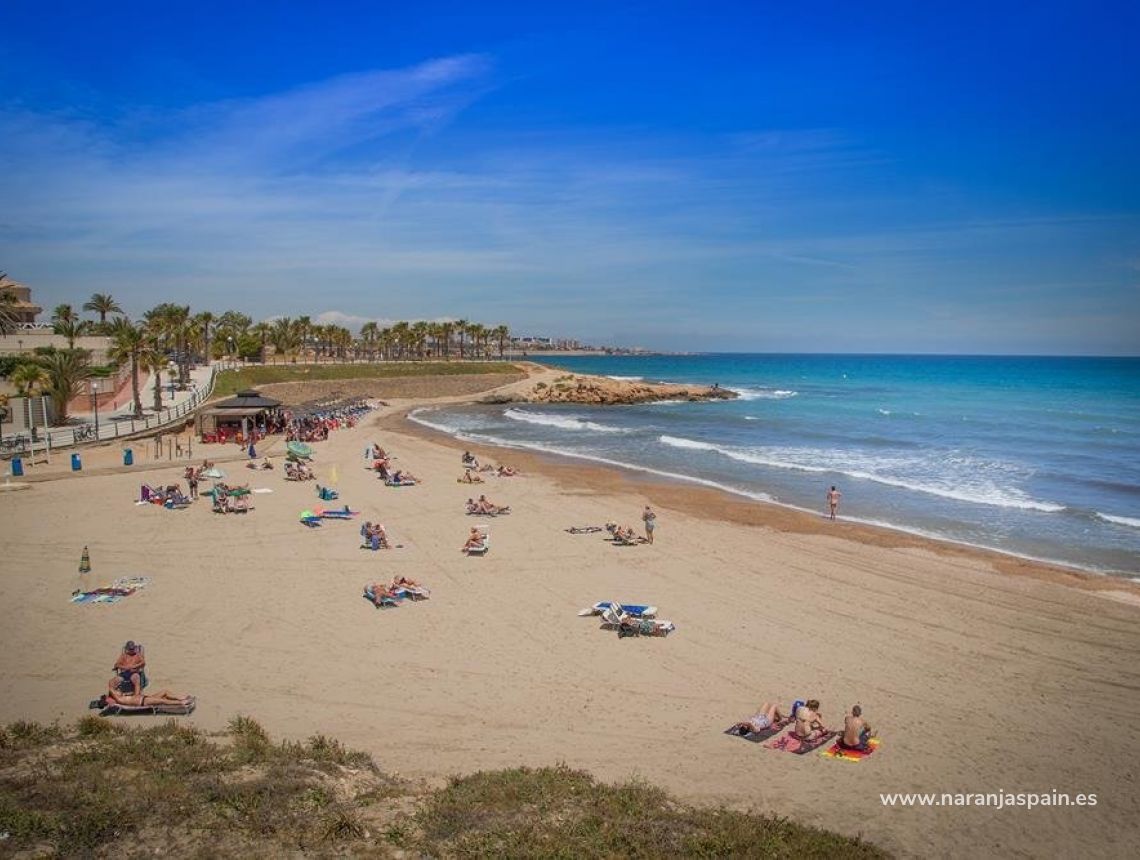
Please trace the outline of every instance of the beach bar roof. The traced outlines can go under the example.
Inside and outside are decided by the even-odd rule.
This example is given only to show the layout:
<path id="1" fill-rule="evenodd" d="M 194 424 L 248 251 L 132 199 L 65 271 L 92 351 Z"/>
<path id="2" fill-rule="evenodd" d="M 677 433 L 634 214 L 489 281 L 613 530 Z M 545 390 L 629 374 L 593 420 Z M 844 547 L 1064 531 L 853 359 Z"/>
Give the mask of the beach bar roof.
<path id="1" fill-rule="evenodd" d="M 265 411 L 279 407 L 282 402 L 263 396 L 256 390 L 248 389 L 239 392 L 233 397 L 215 403 L 198 413 L 197 428 L 199 433 L 210 433 L 216 431 L 219 424 L 233 423 L 245 418 L 253 418 Z"/>
<path id="2" fill-rule="evenodd" d="M 237 392 L 235 396 L 214 404 L 211 409 L 218 410 L 247 409 L 255 409 L 259 410 L 275 408 L 281 405 L 280 401 L 262 396 L 257 390 L 248 389 Z"/>

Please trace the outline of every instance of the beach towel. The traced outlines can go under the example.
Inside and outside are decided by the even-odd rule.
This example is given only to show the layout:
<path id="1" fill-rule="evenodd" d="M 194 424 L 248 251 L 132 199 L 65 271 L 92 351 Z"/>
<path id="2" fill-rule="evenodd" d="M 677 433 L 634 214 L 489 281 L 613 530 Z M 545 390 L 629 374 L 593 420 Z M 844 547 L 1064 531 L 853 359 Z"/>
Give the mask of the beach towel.
<path id="1" fill-rule="evenodd" d="M 214 466 L 209 469 L 201 473 L 202 477 L 218 480 L 225 479 L 225 473 L 217 467 Z"/>
<path id="2" fill-rule="evenodd" d="M 814 740 L 806 741 L 796 737 L 793 733 L 788 733 L 764 744 L 765 748 L 788 752 L 799 755 L 803 755 L 820 748 L 834 737 L 836 733 L 827 733 Z"/>
<path id="3" fill-rule="evenodd" d="M 273 490 L 270 488 L 256 488 L 251 491 L 256 494 L 268 494 L 273 493 Z"/>
<path id="4" fill-rule="evenodd" d="M 564 530 L 568 533 L 573 534 L 586 534 L 595 533 L 603 531 L 603 527 L 591 526 L 587 526 L 583 527 L 571 527 Z"/>
<path id="5" fill-rule="evenodd" d="M 831 746 L 819 752 L 821 757 L 852 762 L 859 762 L 870 756 L 880 746 L 880 740 L 872 737 L 868 742 L 868 750 L 854 750 L 842 746 L 838 740 Z"/>
<path id="6" fill-rule="evenodd" d="M 89 591 L 76 590 L 71 596 L 70 601 L 77 604 L 102 603 L 115 603 L 124 598 L 132 595 L 151 581 L 148 577 L 136 576 L 132 577 L 121 577 L 115 580 L 110 586 L 97 588 Z"/>
<path id="7" fill-rule="evenodd" d="M 724 733 L 731 736 L 739 737 L 745 740 L 755 743 L 760 743 L 773 737 L 785 729 L 793 721 L 790 719 L 786 719 L 775 723 L 767 729 L 759 732 L 748 730 L 742 730 L 740 726 L 735 725 L 726 729 Z"/>
<path id="8" fill-rule="evenodd" d="M 400 487 L 415 486 L 417 482 L 410 480 L 405 480 L 407 479 L 396 482 L 391 480 L 385 481 L 385 485 L 391 487 Z"/>
<path id="9" fill-rule="evenodd" d="M 365 599 L 377 609 L 388 608 L 394 608 L 400 606 L 400 598 L 387 595 L 382 596 L 379 602 L 375 601 L 374 593 L 371 588 L 366 588 L 361 596 Z"/>

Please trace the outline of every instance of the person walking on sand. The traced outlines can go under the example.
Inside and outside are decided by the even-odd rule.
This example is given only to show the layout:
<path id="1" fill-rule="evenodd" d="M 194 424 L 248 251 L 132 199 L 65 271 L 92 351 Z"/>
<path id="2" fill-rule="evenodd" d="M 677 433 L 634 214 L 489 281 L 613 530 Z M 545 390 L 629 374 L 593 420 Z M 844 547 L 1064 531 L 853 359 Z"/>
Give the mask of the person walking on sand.
<path id="1" fill-rule="evenodd" d="M 646 505 L 642 517 L 645 528 L 647 542 L 652 545 L 654 541 L 654 534 L 656 515 L 652 510 L 650 506 Z"/>
<path id="2" fill-rule="evenodd" d="M 835 485 L 832 485 L 827 493 L 827 501 L 830 513 L 830 519 L 835 521 L 838 507 L 842 494 Z"/>

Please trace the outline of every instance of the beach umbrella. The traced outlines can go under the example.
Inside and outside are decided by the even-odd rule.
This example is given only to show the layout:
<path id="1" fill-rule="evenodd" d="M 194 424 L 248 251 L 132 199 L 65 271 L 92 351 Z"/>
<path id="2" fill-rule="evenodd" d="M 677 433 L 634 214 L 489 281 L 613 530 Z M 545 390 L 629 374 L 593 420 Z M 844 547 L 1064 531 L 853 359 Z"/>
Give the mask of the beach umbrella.
<path id="1" fill-rule="evenodd" d="M 229 495 L 236 497 L 239 497 L 249 495 L 251 491 L 249 488 L 243 487 L 238 487 L 230 490 Z"/>
<path id="2" fill-rule="evenodd" d="M 311 510 L 305 510 L 301 512 L 299 519 L 303 521 L 318 518 L 316 514 Z"/>
<path id="3" fill-rule="evenodd" d="M 90 573 L 91 567 L 88 547 L 84 545 L 78 569 L 80 574 Z"/>
<path id="4" fill-rule="evenodd" d="M 208 478 L 221 480 L 226 477 L 224 472 L 217 467 L 214 466 L 202 473 L 203 476 Z"/>

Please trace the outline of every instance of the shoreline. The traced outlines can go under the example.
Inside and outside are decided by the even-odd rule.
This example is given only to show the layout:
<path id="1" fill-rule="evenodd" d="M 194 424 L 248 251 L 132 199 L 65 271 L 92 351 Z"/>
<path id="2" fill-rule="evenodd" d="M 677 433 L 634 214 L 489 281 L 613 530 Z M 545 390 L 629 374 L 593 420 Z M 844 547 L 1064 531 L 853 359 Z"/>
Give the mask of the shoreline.
<path id="1" fill-rule="evenodd" d="M 774 500 L 755 498 L 718 486 L 702 485 L 702 479 L 654 472 L 648 469 L 557 452 L 466 440 L 412 418 L 414 412 L 444 403 L 399 404 L 396 412 L 374 418 L 374 423 L 391 431 L 417 437 L 429 441 L 468 446 L 498 452 L 512 460 L 527 463 L 527 471 L 536 471 L 554 479 L 563 490 L 590 489 L 600 493 L 608 490 L 607 482 L 618 476 L 623 483 L 622 489 L 646 494 L 656 507 L 677 509 L 693 516 L 797 534 L 828 535 L 885 548 L 929 550 L 944 557 L 986 561 L 1001 573 L 1063 584 L 1116 602 L 1140 606 L 1140 585 L 1128 571 L 1101 571 L 919 533 L 897 526 L 841 518 L 832 524 L 825 515 Z M 665 495 L 662 486 L 683 491 Z M 479 406 L 478 399 L 464 402 Z"/>
<path id="2" fill-rule="evenodd" d="M 315 484 L 286 482 L 282 473 L 233 471 L 262 490 L 248 515 L 221 517 L 199 502 L 180 512 L 135 504 L 139 482 L 158 483 L 181 466 L 163 461 L 143 470 L 110 470 L 80 482 L 42 481 L 25 492 L 0 495 L 6 527 L 0 534 L 0 598 L 13 606 L 0 668 L 10 694 L 0 706 L 0 720 L 73 721 L 106 681 L 107 666 L 127 638 L 145 643 L 152 683 L 198 696 L 198 709 L 181 723 L 221 732 L 236 714 L 253 714 L 271 734 L 293 740 L 324 733 L 372 754 L 386 771 L 439 785 L 451 774 L 562 763 L 608 781 L 638 777 L 687 801 L 756 810 L 870 840 L 895 854 L 926 856 L 954 838 L 967 849 L 1063 856 L 1099 837 L 1106 851 L 1134 843 L 1138 802 L 1119 755 L 1140 741 L 1135 699 L 1140 620 L 1136 607 L 1070 586 L 1072 574 L 1048 580 L 1003 574 L 978 553 L 940 551 L 927 540 L 865 540 L 865 529 L 714 492 L 510 449 L 503 456 L 525 474 L 470 487 L 456 482 L 464 443 L 406 421 L 406 410 L 467 398 L 401 400 L 314 445 L 314 471 L 366 520 L 383 522 L 395 547 L 375 553 L 362 550 L 354 522 L 302 529 L 297 512 L 314 505 Z M 819 696 L 829 727 L 859 701 L 884 742 L 871 760 L 855 765 L 797 756 L 725 736 L 724 729 L 768 700 L 779 703 Z M 1094 792 L 1104 799 L 1096 809 L 1019 811 L 886 809 L 877 792 L 997 790 Z M 653 603 L 678 629 L 666 638 L 619 638 L 576 613 L 600 600 Z M 71 604 L 78 552 L 89 543 L 93 586 L 126 575 L 151 577 L 147 588 L 113 606 Z M 567 526 L 634 520 L 647 502 L 659 509 L 656 544 L 621 548 L 596 535 L 565 534 Z M 432 590 L 431 599 L 381 613 L 360 598 L 362 583 L 412 576 Z M 361 454 L 374 441 L 423 482 L 407 490 L 384 487 Z M 473 524 L 489 525 L 494 540 L 488 555 L 471 559 L 458 551 L 465 534 Z M 479 521 L 463 514 L 464 498 L 484 492 L 511 515 Z M 1120 717 L 1111 724 L 1086 718 L 1090 700 Z"/>

